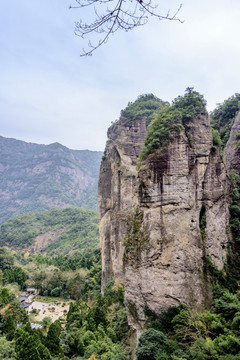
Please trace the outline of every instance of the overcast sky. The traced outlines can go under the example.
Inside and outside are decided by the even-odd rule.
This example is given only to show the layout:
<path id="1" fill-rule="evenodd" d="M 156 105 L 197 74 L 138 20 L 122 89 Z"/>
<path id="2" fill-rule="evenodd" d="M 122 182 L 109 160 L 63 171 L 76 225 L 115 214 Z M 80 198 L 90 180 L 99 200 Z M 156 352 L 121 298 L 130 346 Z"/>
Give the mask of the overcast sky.
<path id="1" fill-rule="evenodd" d="M 141 94 L 152 93 L 162 99 L 170 102 L 179 95 L 183 95 L 188 85 L 203 94 L 208 103 L 208 109 L 213 110 L 215 106 L 240 90 L 240 45 L 239 41 L 240 29 L 240 0 L 183 0 L 179 16 L 185 23 L 151 20 L 147 25 L 128 33 L 122 32 L 110 37 L 108 43 L 96 51 L 92 57 L 79 57 L 85 42 L 74 35 L 74 24 L 81 16 L 80 10 L 68 10 L 70 3 L 74 4 L 74 0 L 0 0 L 0 135 L 30 142 L 45 144 L 58 142 L 72 149 L 104 150 L 107 129 L 119 116 L 121 109 L 125 108 L 129 101 L 133 101 Z M 159 0 L 159 11 L 164 14 L 169 8 L 173 13 L 181 2 L 174 0 Z"/>

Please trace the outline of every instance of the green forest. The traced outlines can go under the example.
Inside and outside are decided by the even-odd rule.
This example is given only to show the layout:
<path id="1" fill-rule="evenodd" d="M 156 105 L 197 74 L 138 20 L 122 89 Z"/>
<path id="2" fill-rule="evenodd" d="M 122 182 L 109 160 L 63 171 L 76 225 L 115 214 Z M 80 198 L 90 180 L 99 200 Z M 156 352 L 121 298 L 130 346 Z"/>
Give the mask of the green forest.
<path id="1" fill-rule="evenodd" d="M 128 359 L 129 340 L 128 339 L 129 329 L 123 301 L 124 291 L 122 284 L 115 281 L 108 282 L 104 296 L 101 295 L 100 283 L 101 279 L 101 264 L 100 253 L 98 249 L 90 253 L 83 254 L 77 252 L 71 256 L 60 255 L 53 258 L 40 255 L 30 255 L 26 258 L 23 253 L 12 254 L 3 246 L 0 250 L 0 273 L 2 285 L 0 289 L 0 327 L 2 336 L 0 340 L 0 358 L 11 359 L 96 359 Z M 39 299 L 45 299 L 56 305 L 60 300 L 67 301 L 71 300 L 67 316 L 53 322 L 45 317 L 40 324 L 44 327 L 40 329 L 31 329 L 30 319 L 16 297 L 16 290 L 26 289 L 27 285 L 36 287 L 39 292 Z"/>

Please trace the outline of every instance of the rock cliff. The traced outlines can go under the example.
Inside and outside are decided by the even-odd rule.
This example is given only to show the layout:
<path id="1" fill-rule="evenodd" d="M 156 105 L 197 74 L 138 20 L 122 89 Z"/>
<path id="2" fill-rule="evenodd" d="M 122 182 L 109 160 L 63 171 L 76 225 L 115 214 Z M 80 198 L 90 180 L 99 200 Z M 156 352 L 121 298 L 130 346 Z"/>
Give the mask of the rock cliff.
<path id="1" fill-rule="evenodd" d="M 137 178 L 138 174 L 136 168 L 138 156 L 143 147 L 144 141 L 146 134 L 146 118 L 130 123 L 127 118 L 122 118 L 120 121 L 110 127 L 108 131 L 108 140 L 101 166 L 99 184 L 99 206 L 101 230 L 100 231 L 100 245 L 102 253 L 102 266 L 103 270 L 102 277 L 102 285 L 104 289 L 107 281 L 107 280 L 114 277 L 119 279 L 124 283 L 123 260 L 125 249 L 123 241 L 127 233 L 127 226 L 129 214 L 133 214 L 138 202 L 137 192 L 138 186 Z"/>
<path id="2" fill-rule="evenodd" d="M 211 295 L 209 279 L 206 273 L 206 259 L 209 255 L 216 268 L 223 269 L 229 237 L 229 194 L 230 186 L 227 173 L 232 164 L 225 166 L 220 151 L 213 146 L 212 132 L 208 116 L 199 114 L 191 119 L 186 128 L 182 127 L 180 132 L 170 131 L 168 145 L 160 148 L 149 156 L 137 167 L 138 157 L 144 146 L 144 142 L 147 132 L 147 116 L 131 121 L 127 118 L 123 117 L 109 128 L 105 153 L 101 166 L 99 182 L 100 240 L 103 267 L 102 282 L 103 291 L 109 278 L 119 279 L 125 285 L 125 300 L 129 323 L 139 336 L 144 329 L 148 318 L 151 313 L 159 314 L 170 306 L 184 303 L 191 307 L 203 308 L 209 305 Z M 226 150 L 225 158 L 235 164 L 239 164 L 238 150 L 233 158 L 231 150 L 236 134 L 240 131 L 233 126 Z"/>

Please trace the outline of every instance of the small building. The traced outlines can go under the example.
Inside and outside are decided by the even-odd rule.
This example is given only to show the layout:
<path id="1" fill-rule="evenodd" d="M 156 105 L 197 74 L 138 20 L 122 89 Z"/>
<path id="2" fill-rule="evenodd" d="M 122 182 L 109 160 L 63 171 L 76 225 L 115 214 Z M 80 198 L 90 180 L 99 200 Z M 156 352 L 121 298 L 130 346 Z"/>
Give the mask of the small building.
<path id="1" fill-rule="evenodd" d="M 32 295 L 37 295 L 38 294 L 37 289 L 33 288 L 27 288 L 26 293 L 27 296 Z"/>
<path id="2" fill-rule="evenodd" d="M 32 302 L 22 302 L 22 307 L 27 311 L 25 312 L 29 313 L 29 307 L 31 306 Z"/>

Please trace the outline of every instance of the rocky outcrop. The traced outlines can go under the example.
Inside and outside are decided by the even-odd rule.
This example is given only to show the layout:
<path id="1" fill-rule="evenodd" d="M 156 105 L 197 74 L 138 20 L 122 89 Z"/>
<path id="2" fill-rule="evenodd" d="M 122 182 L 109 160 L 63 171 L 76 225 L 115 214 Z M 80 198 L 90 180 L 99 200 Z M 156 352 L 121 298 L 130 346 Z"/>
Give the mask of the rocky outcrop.
<path id="1" fill-rule="evenodd" d="M 146 119 L 129 122 L 127 118 L 122 118 L 109 129 L 104 159 L 101 166 L 99 182 L 100 238 L 103 271 L 102 284 L 103 290 L 109 278 L 121 279 L 125 287 L 125 301 L 130 325 L 140 335 L 144 328 L 148 317 L 152 312 L 159 314 L 170 306 L 184 303 L 192 307 L 206 307 L 209 302 L 209 282 L 205 269 L 205 260 L 208 255 L 219 269 L 223 268 L 226 255 L 226 246 L 228 241 L 227 230 L 229 221 L 228 204 L 229 185 L 224 164 L 218 152 L 212 148 L 212 134 L 208 116 L 198 116 L 179 133 L 171 133 L 168 147 L 160 149 L 145 160 L 137 171 L 136 166 L 139 154 L 142 149 L 146 132 Z"/>

